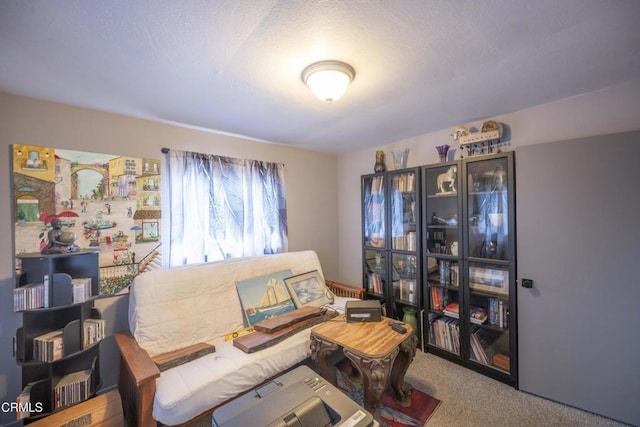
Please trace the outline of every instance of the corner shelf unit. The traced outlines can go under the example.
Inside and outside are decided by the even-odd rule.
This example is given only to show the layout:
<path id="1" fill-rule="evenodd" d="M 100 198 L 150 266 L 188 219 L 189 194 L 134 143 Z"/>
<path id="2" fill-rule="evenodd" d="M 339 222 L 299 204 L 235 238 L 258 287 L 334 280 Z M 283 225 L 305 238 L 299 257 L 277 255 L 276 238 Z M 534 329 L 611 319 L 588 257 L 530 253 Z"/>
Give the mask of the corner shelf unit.
<path id="1" fill-rule="evenodd" d="M 47 290 L 40 295 L 40 304 L 45 307 L 18 310 L 22 315 L 22 326 L 16 332 L 15 352 L 16 362 L 22 369 L 22 392 L 18 399 L 30 401 L 30 407 L 38 410 L 24 415 L 23 422 L 27 424 L 94 396 L 101 385 L 99 358 L 100 341 L 104 335 L 104 329 L 98 335 L 92 335 L 97 329 L 87 328 L 92 319 L 101 319 L 101 313 L 93 307 L 95 298 L 98 294 L 99 280 L 99 269 L 98 252 L 85 250 L 72 253 L 45 255 L 39 253 L 18 255 L 21 266 L 16 282 L 16 290 L 29 285 L 42 283 Z M 72 278 L 91 278 L 90 297 L 74 303 Z M 65 388 L 58 383 L 65 375 L 83 372 L 84 379 Z M 56 331 L 61 332 L 55 340 L 40 339 L 37 343 L 36 338 Z M 82 399 L 70 394 L 81 390 Z"/>
<path id="2" fill-rule="evenodd" d="M 421 276 L 420 250 L 421 246 L 420 225 L 421 216 L 420 203 L 420 168 L 408 168 L 386 172 L 361 176 L 363 240 L 363 280 L 366 298 L 379 300 L 383 306 L 387 317 L 403 319 L 405 309 L 414 309 L 418 318 L 422 305 L 422 300 L 420 288 Z M 416 336 L 421 337 L 420 325 L 417 324 Z"/>
<path id="3" fill-rule="evenodd" d="M 423 167 L 423 232 L 424 298 L 425 315 L 424 340 L 428 351 L 510 385 L 517 387 L 516 289 L 514 152 L 509 152 L 466 158 L 462 160 Z M 452 187 L 445 180 L 451 168 L 455 168 L 455 183 Z"/>

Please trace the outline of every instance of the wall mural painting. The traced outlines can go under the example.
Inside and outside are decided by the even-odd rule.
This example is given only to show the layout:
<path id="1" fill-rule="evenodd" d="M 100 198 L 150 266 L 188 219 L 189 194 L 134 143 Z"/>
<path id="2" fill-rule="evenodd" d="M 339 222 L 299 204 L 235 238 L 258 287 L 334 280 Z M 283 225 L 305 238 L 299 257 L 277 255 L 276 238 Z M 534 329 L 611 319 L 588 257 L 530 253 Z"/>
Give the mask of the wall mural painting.
<path id="1" fill-rule="evenodd" d="M 13 193 L 16 254 L 40 252 L 47 247 L 49 230 L 60 222 L 67 236 L 75 236 L 75 244 L 81 249 L 99 250 L 100 276 L 100 295 L 113 295 L 126 293 L 134 277 L 156 265 L 161 265 L 161 245 L 160 160 L 128 157 L 25 145 L 13 145 Z M 18 258 L 16 268 L 20 268 Z"/>

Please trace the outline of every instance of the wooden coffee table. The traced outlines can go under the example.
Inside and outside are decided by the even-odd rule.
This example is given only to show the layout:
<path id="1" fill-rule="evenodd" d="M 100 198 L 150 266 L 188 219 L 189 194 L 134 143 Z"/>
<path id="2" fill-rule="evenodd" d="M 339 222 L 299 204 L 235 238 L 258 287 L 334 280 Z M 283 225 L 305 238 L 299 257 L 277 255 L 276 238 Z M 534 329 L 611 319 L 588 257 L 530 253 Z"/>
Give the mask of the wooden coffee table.
<path id="1" fill-rule="evenodd" d="M 344 314 L 311 329 L 311 343 L 312 359 L 319 367 L 324 378 L 336 386 L 335 370 L 332 363 L 337 351 L 341 349 L 343 353 L 353 364 L 363 379 L 364 395 L 364 407 L 373 415 L 376 420 L 380 420 L 381 401 L 387 386 L 391 384 L 396 402 L 405 407 L 410 405 L 411 386 L 404 381 L 405 374 L 416 353 L 417 339 L 411 326 L 407 324 L 402 325 L 408 330 L 403 334 L 394 331 L 389 324 L 393 319 L 382 317 L 382 322 L 362 322 L 354 323 L 346 322 Z"/>

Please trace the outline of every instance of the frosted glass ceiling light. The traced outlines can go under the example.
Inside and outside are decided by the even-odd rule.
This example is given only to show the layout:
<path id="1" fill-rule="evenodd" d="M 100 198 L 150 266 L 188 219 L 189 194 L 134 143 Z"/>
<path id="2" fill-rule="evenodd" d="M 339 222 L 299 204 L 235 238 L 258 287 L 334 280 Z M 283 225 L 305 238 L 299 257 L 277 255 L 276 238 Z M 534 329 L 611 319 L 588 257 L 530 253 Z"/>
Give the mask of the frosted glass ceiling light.
<path id="1" fill-rule="evenodd" d="M 353 68 L 347 64 L 339 61 L 328 60 L 314 63 L 306 67 L 302 72 L 301 77 L 303 81 L 310 89 L 315 96 L 321 100 L 330 103 L 342 97 L 355 76 L 355 72 Z"/>

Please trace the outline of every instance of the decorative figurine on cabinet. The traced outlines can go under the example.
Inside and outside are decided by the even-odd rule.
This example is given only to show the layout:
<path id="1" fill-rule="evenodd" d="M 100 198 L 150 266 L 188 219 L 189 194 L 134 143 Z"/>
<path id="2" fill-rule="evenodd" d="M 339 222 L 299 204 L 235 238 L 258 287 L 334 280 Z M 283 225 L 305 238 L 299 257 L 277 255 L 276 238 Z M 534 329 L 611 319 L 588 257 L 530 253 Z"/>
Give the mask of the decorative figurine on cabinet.
<path id="1" fill-rule="evenodd" d="M 52 228 L 48 233 L 48 243 L 41 251 L 42 254 L 55 254 L 75 252 L 79 250 L 79 246 L 74 243 L 76 237 L 73 232 L 62 230 L 62 221 L 57 218 L 51 221 Z"/>
<path id="2" fill-rule="evenodd" d="M 437 185 L 438 189 L 437 194 L 456 193 L 456 183 L 455 183 L 457 175 L 457 166 L 453 165 L 446 172 L 437 176 Z"/>

